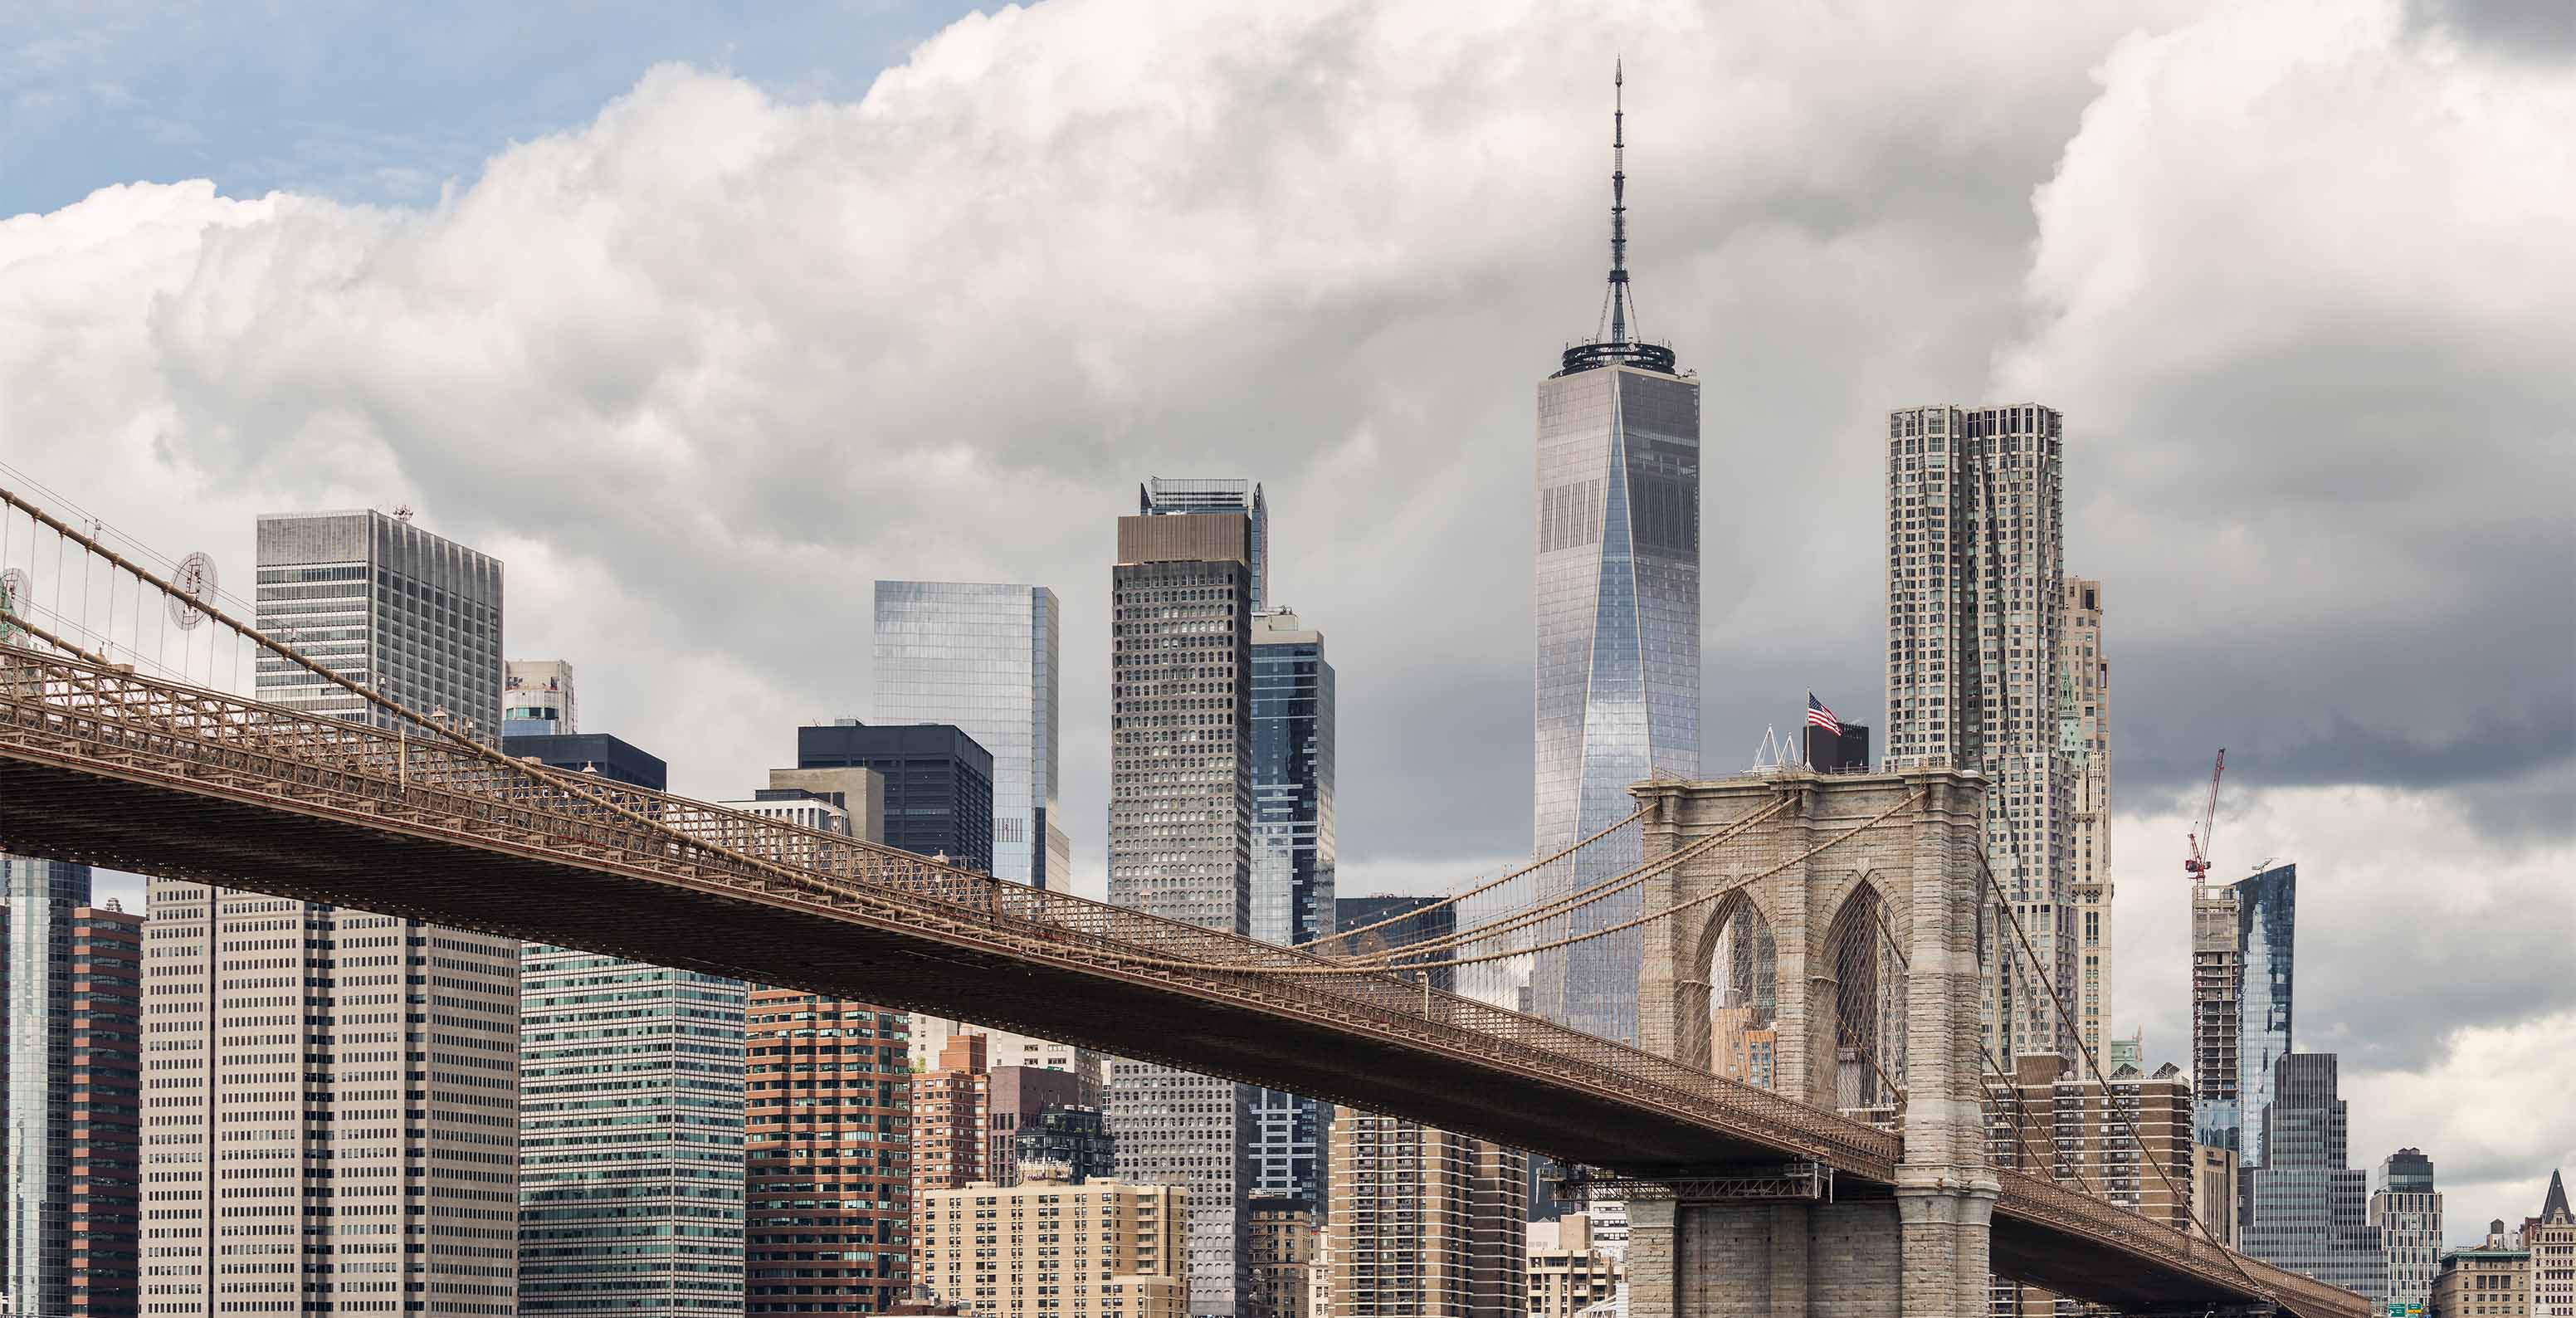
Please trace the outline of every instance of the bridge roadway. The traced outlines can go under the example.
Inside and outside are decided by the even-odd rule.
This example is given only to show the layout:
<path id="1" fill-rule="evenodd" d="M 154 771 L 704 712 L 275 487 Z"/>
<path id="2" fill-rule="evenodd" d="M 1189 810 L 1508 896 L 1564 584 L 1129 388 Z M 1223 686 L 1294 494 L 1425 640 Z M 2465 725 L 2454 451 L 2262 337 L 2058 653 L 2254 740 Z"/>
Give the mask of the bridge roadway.
<path id="1" fill-rule="evenodd" d="M 1642 1178 L 1810 1158 L 1833 1168 L 1839 1197 L 1887 1195 L 1902 1149 L 1897 1135 L 1644 1052 L 1390 976 L 1294 977 L 1261 972 L 1317 962 L 1286 949 L 933 864 L 908 854 L 591 778 L 572 785 L 532 767 L 430 738 L 317 717 L 13 647 L 0 652 L 0 849 L 398 915 L 976 1021 L 1379 1111 Z M 1992 1266 L 2008 1277 L 2136 1312 L 2272 1303 L 2308 1318 L 2365 1314 L 2361 1297 L 2194 1240 L 2139 1215 L 2040 1179 L 2005 1173 L 1993 1217 Z"/>

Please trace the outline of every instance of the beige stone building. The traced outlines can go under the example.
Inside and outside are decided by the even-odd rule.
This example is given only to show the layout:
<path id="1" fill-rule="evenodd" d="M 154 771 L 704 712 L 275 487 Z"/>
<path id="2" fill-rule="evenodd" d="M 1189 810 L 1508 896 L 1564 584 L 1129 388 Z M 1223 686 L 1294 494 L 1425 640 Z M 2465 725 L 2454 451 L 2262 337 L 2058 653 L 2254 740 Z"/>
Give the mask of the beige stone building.
<path id="1" fill-rule="evenodd" d="M 2074 906 L 2078 969 L 2074 1007 L 2081 1039 L 2097 1059 L 2101 1059 L 2110 1034 L 2113 979 L 2109 666 L 2102 636 L 2102 588 L 2098 579 L 2064 578 L 2059 700 L 2060 753 L 2070 764 L 2074 798 L 2071 900 Z"/>
<path id="2" fill-rule="evenodd" d="M 2493 1222 L 2486 1240 L 2478 1247 L 2453 1251 L 2442 1256 L 2434 1281 L 2428 1313 L 2449 1318 L 2533 1318 L 2533 1262 L 2530 1250 L 2516 1245 L 2500 1219 Z"/>
<path id="3" fill-rule="evenodd" d="M 1021 1184 L 1006 1189 L 983 1181 L 958 1189 L 931 1190 L 918 1201 L 917 1284 L 971 1313 L 1006 1318 L 1186 1318 L 1189 1311 L 1185 1256 L 1186 1192 L 1176 1187 L 1130 1184 L 1107 1178 L 1072 1184 L 1049 1164 L 1027 1164 Z"/>
<path id="4" fill-rule="evenodd" d="M 151 880 L 146 937 L 141 1313 L 383 1312 L 497 1316 L 517 1313 L 519 941 L 392 917 L 173 880 Z"/>
<path id="5" fill-rule="evenodd" d="M 1341 1108 L 1331 1124 L 1330 1207 L 1327 1230 L 1331 1277 L 1331 1318 L 1516 1318 L 1525 1311 L 1526 1156 L 1490 1142 L 1435 1129 L 1414 1122 Z"/>
<path id="6" fill-rule="evenodd" d="M 2572 1208 L 2560 1173 L 2554 1170 L 2541 1213 L 2522 1222 L 2521 1241 L 2529 1253 L 2533 1314 L 2547 1318 L 2576 1318 L 2576 1208 Z"/>
<path id="7" fill-rule="evenodd" d="M 1251 1301 L 1257 1318 L 1314 1318 L 1312 1285 L 1319 1249 L 1319 1229 L 1313 1201 L 1291 1193 L 1254 1190 L 1248 1201 L 1250 1255 L 1247 1264 L 1250 1274 Z"/>
<path id="8" fill-rule="evenodd" d="M 1595 1304 L 1613 1299 L 1625 1276 L 1624 1263 L 1595 1240 L 1591 1215 L 1576 1211 L 1551 1222 L 1533 1222 L 1528 1227 L 1526 1312 L 1533 1318 L 1570 1318 Z"/>

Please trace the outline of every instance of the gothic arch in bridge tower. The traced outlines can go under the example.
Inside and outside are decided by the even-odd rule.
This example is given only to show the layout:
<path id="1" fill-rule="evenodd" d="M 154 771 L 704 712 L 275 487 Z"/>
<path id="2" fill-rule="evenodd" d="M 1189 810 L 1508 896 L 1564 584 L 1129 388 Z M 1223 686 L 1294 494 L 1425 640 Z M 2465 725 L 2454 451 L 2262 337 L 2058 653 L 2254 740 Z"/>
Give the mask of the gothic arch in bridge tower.
<path id="1" fill-rule="evenodd" d="M 1835 912 L 1825 929 L 1817 961 L 1819 975 L 1833 980 L 1834 1107 L 1875 1121 L 1893 1118 L 1903 1087 L 1905 1026 L 1905 962 L 1897 950 L 1905 937 L 1908 912 L 1891 905 L 1872 872 L 1854 875 L 1836 892 L 1828 890 L 1826 908 Z"/>
<path id="2" fill-rule="evenodd" d="M 1676 984 L 1676 1013 L 1682 1020 L 1706 1020 L 1706 1028 L 1685 1032 L 1677 1041 L 1676 1059 L 1727 1077 L 1767 1087 L 1777 1002 L 1778 964 L 1776 936 L 1755 892 L 1740 889 L 1718 900 L 1695 926 L 1682 964 L 1696 969 Z"/>

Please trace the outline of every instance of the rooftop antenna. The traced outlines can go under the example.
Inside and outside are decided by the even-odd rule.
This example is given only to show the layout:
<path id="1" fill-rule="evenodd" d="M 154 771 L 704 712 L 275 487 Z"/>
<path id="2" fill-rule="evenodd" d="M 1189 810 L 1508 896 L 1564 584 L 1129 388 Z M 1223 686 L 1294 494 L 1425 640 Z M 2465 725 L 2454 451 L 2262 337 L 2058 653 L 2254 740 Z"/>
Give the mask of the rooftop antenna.
<path id="1" fill-rule="evenodd" d="M 1624 187 L 1624 59 L 1614 59 L 1614 156 L 1612 224 L 1612 260 L 1607 297 L 1609 324 L 1607 343 L 1626 343 L 1629 304 L 1627 271 L 1625 266 Z"/>

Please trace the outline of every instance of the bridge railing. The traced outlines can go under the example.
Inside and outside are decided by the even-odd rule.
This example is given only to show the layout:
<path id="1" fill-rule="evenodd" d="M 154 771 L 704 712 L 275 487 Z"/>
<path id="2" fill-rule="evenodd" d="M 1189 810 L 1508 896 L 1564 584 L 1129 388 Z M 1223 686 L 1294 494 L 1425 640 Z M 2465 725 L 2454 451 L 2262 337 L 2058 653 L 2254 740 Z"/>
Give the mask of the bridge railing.
<path id="1" fill-rule="evenodd" d="M 376 726 L 306 714 L 35 650 L 0 650 L 0 736 L 51 745 L 74 756 L 410 825 L 439 827 L 580 862 L 615 865 L 663 878 L 786 897 L 997 945 L 1014 953 L 1151 978 L 1199 994 L 1320 1018 L 1502 1066 L 1541 1071 L 1608 1094 L 1735 1127 L 1855 1173 L 1890 1176 L 1901 1147 L 1895 1134 L 1644 1051 L 1390 974 L 1270 974 L 1331 964 L 1307 953 L 936 863 L 906 851 L 586 775 L 572 775 L 460 746 L 424 728 Z"/>
<path id="2" fill-rule="evenodd" d="M 2362 1297 L 2327 1283 L 2248 1258 L 2175 1226 L 2046 1179 L 2018 1171 L 1998 1170 L 1996 1174 L 2011 1211 L 2137 1254 L 2156 1257 L 2214 1282 L 2243 1286 L 2251 1274 L 2252 1284 L 2308 1318 L 2358 1312 Z"/>

